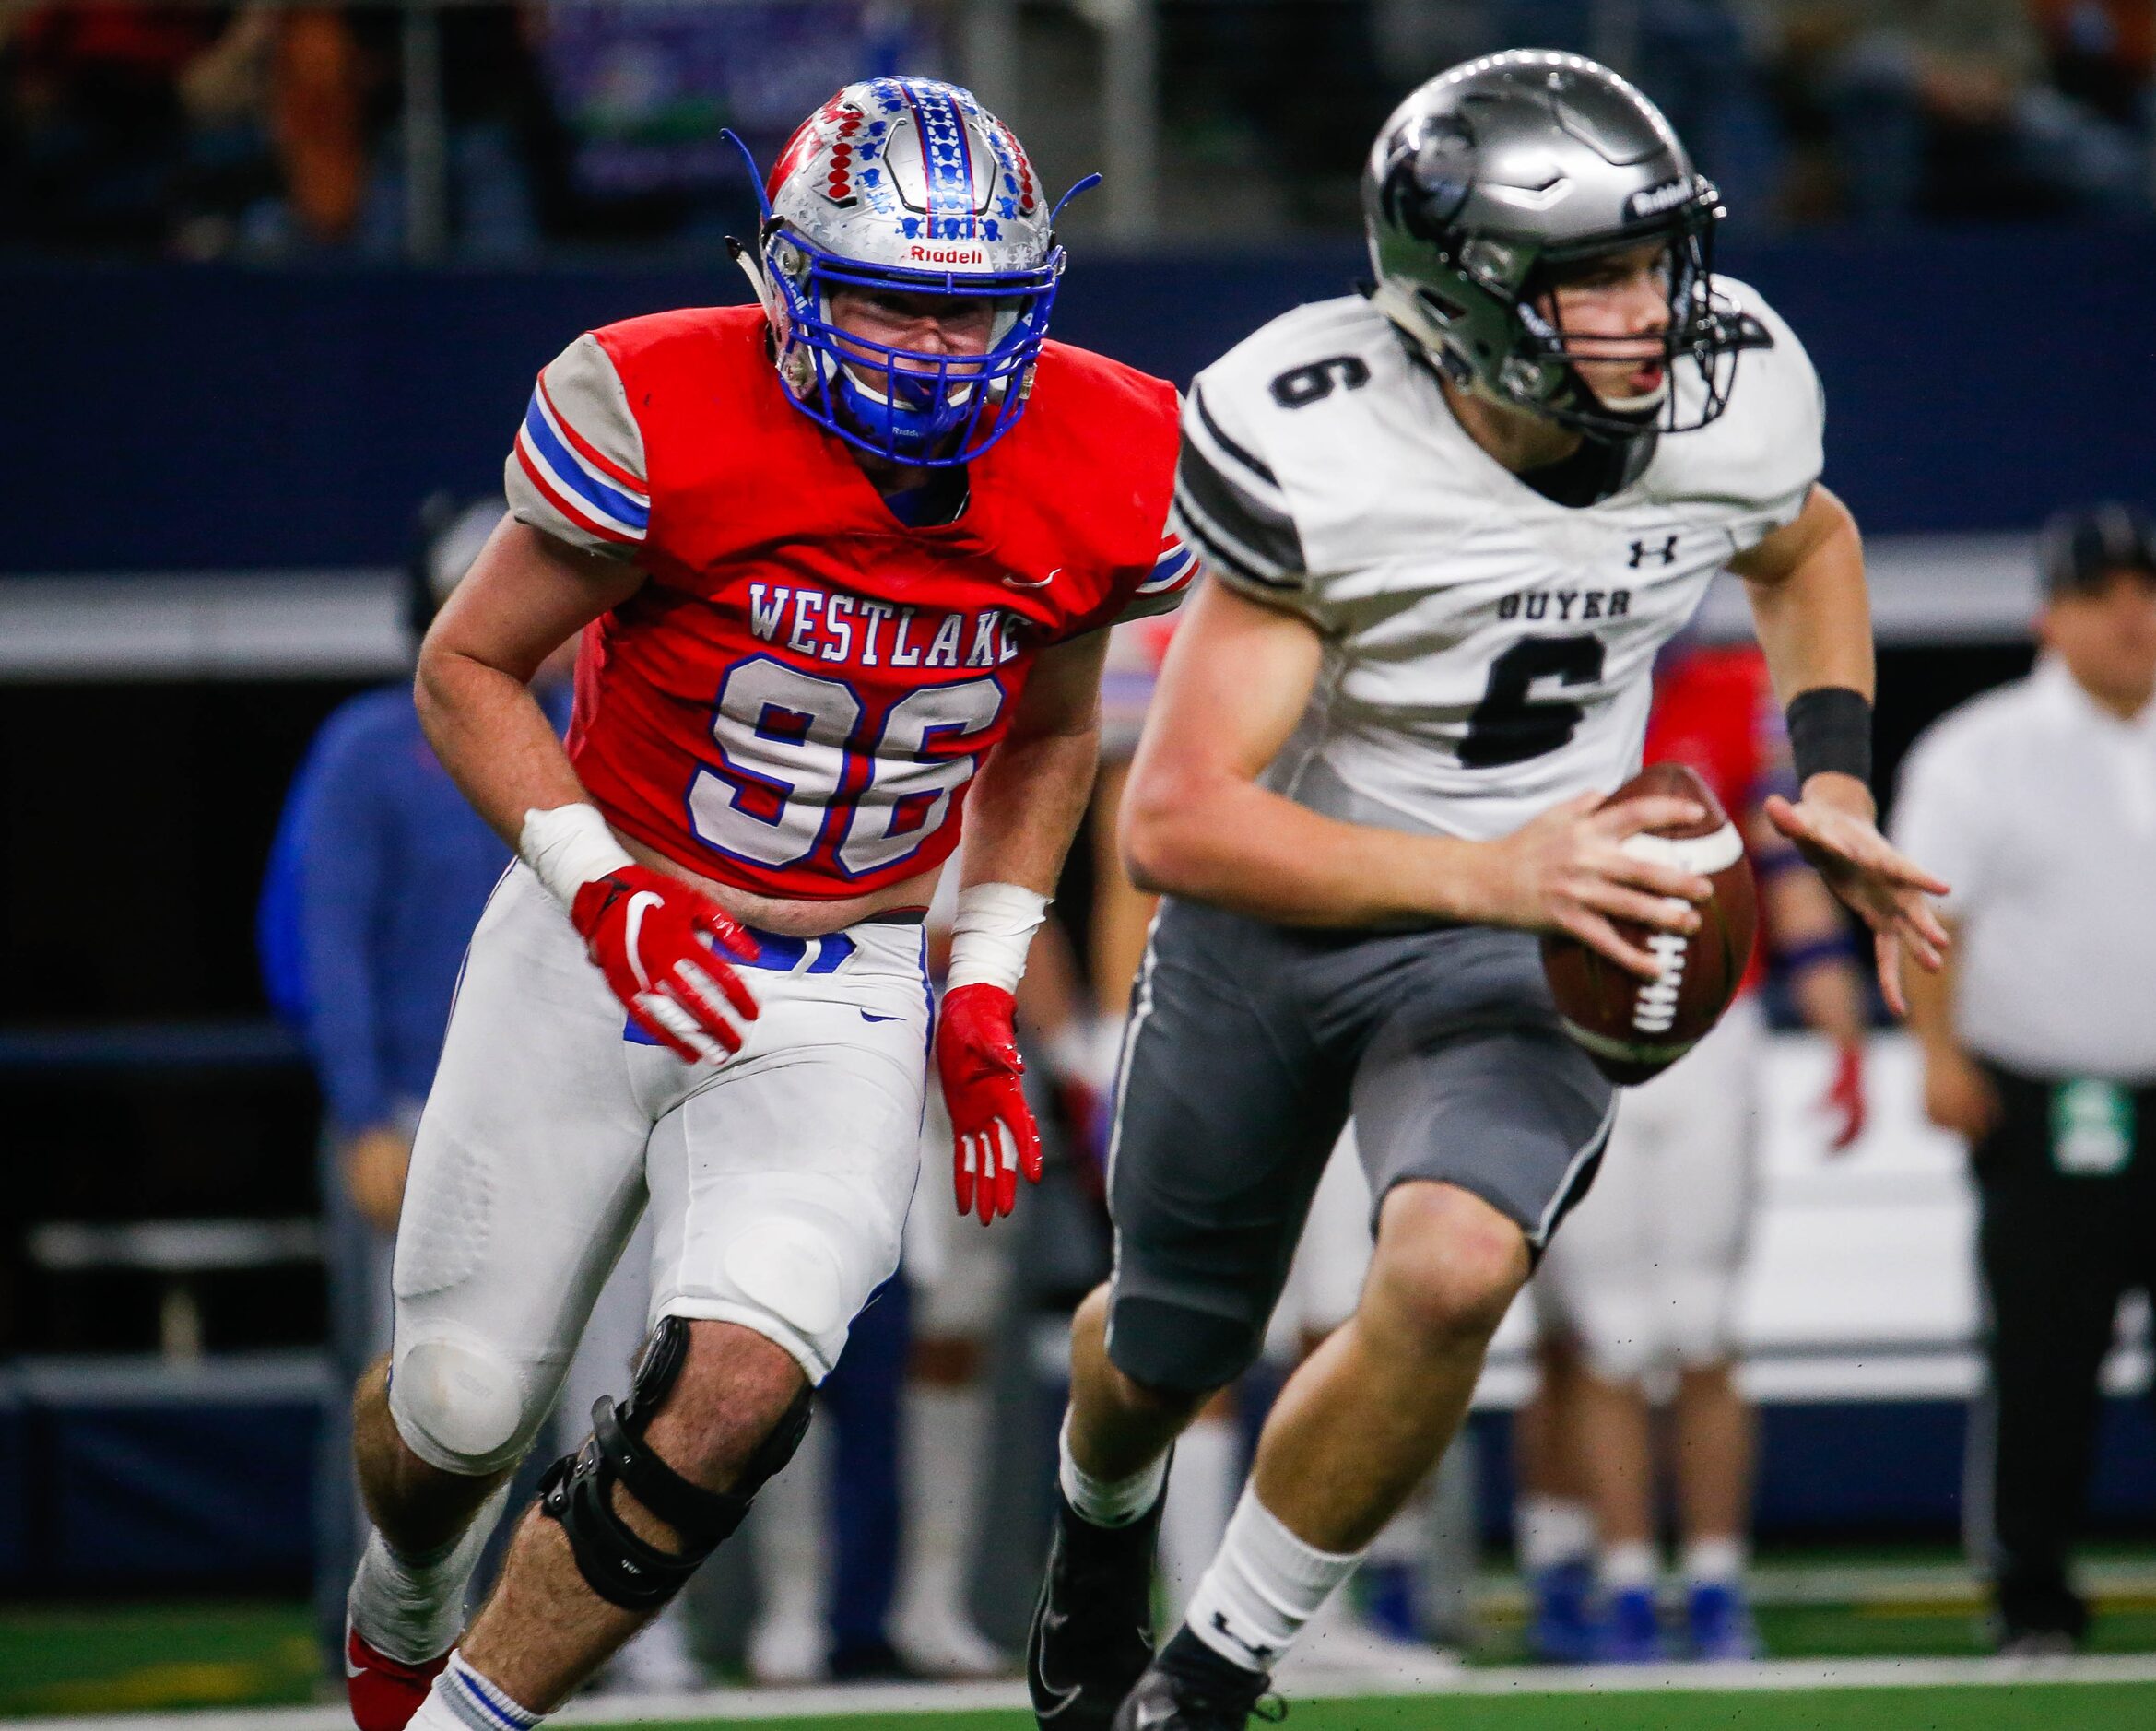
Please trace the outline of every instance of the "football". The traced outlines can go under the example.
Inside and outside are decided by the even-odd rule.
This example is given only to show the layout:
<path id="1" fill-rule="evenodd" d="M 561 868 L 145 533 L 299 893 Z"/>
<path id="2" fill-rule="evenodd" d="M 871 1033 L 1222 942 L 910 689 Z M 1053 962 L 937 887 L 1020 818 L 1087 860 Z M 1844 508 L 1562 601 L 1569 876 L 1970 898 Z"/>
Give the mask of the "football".
<path id="1" fill-rule="evenodd" d="M 1714 893 L 1701 905 L 1702 925 L 1688 937 L 1619 920 L 1618 930 L 1663 963 L 1658 978 L 1644 981 L 1567 935 L 1546 934 L 1541 943 L 1545 969 L 1565 1030 L 1614 1082 L 1630 1085 L 1647 1080 L 1680 1057 L 1714 1025 L 1734 996 L 1750 960 L 1757 923 L 1755 880 L 1738 829 L 1700 775 L 1682 764 L 1664 762 L 1649 765 L 1603 803 L 1607 806 L 1646 795 L 1689 798 L 1706 812 L 1693 824 L 1634 834 L 1626 848 L 1709 878 Z"/>

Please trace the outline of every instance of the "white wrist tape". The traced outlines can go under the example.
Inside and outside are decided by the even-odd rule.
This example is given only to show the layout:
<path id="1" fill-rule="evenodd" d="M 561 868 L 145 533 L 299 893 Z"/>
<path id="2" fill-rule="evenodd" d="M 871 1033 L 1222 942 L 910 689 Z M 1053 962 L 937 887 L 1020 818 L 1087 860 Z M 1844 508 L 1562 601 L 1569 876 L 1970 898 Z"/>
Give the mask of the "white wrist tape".
<path id="1" fill-rule="evenodd" d="M 527 808 L 518 844 L 518 854 L 563 908 L 570 908 L 583 885 L 635 862 L 613 834 L 600 811 L 593 805 L 579 803 L 546 810 Z"/>
<path id="2" fill-rule="evenodd" d="M 946 990 L 984 982 L 1012 993 L 1022 975 L 1032 937 L 1046 917 L 1050 899 L 1026 888 L 1004 882 L 964 887 L 958 893 Z"/>

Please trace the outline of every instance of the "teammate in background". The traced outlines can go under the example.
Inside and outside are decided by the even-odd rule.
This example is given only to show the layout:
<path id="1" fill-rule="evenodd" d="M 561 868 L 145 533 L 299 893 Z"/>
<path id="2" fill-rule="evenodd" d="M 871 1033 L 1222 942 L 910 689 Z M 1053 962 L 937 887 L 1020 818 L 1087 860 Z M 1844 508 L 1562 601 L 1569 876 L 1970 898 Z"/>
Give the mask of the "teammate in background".
<path id="1" fill-rule="evenodd" d="M 1078 1314 L 1055 1537 L 1030 1645 L 1030 1682 L 1043 1725 L 1237 1731 L 1297 1635 L 1458 1429 L 1490 1334 L 1592 1173 L 1612 1118 L 1613 1089 L 1559 1027 L 1531 932 L 1562 930 L 1645 979 L 1660 970 L 1611 920 L 1691 932 L 1708 885 L 1626 845 L 1639 832 L 1701 815 L 1688 801 L 1647 797 L 1596 808 L 1638 761 L 1654 658 L 1725 566 L 1744 575 L 1774 684 L 1785 697 L 1801 795 L 1766 809 L 1876 931 L 1881 983 L 1898 1008 L 1902 948 L 1936 966 L 1945 937 L 1925 898 L 1943 889 L 1879 836 L 1868 781 L 1872 651 L 1860 543 L 1847 511 L 1821 486 L 1820 386 L 1797 339 L 1752 290 L 1710 273 L 1718 200 L 1655 109 L 1615 75 L 1578 58 L 1522 51 L 1465 65 L 1410 95 L 1378 137 L 1363 183 L 1375 288 L 1287 313 L 1200 374 L 1186 403 L 1174 518 L 1209 573 L 1172 647 L 1125 798 L 1125 842 L 1139 884 L 1167 891 L 1139 979 L 1111 1161 L 1116 1271 Z M 1318 1173 L 1350 1109 L 1377 1212 L 1376 1249 L 1358 1312 L 1290 1379 L 1265 1428 L 1247 1490 L 1183 1624 L 1149 1660 L 1147 1586 L 1167 1451 L 1186 1419 L 1255 1354 Z"/>
<path id="2" fill-rule="evenodd" d="M 289 795 L 265 880 L 257 933 L 273 1002 L 303 1036 L 325 1100 L 322 1181 L 331 1301 L 331 1350 L 339 1372 L 355 1379 L 391 1345 L 391 1255 L 416 1126 L 436 1066 L 470 931 L 512 856 L 453 784 L 422 733 L 407 680 L 349 699 L 324 724 Z M 316 1501 L 316 1614 L 331 1676 L 341 1674 L 346 1644 L 346 1596 L 366 1528 L 352 1480 L 349 1416 L 339 1410 L 324 1431 Z M 420 638 L 506 513 L 499 499 L 456 507 L 443 495 L 427 506 L 410 577 L 409 615 Z M 644 1268 L 621 1266 L 607 1282 L 579 1340 L 563 1386 L 568 1406 L 583 1388 L 611 1389 L 642 1337 L 648 1286 Z M 608 1690 L 680 1690 L 701 1683 L 686 1622 L 676 1605 L 614 1657 L 600 1683 Z M 542 665 L 532 688 L 557 734 L 568 725 L 574 644 L 566 644 Z M 583 1421 L 568 1421 L 568 1442 L 583 1436 Z"/>
<path id="3" fill-rule="evenodd" d="M 1102 679 L 1102 762 L 1090 807 L 1094 877 L 1088 949 L 1093 990 L 1102 1022 L 1118 1048 L 1158 898 L 1132 882 L 1119 845 L 1120 815 L 1130 770 L 1177 619 L 1171 615 L 1148 617 L 1119 627 L 1112 633 Z M 1113 1080 L 1113 1057 L 1106 1066 Z"/>
<path id="4" fill-rule="evenodd" d="M 324 723 L 288 792 L 264 880 L 256 930 L 266 990 L 280 1016 L 302 1039 L 323 1095 L 324 1125 L 319 1157 L 333 1360 L 346 1378 L 355 1378 L 390 1345 L 390 1261 L 414 1128 L 438 1057 L 456 974 L 472 925 L 508 862 L 508 853 L 458 794 L 421 735 L 407 679 L 348 699 Z M 351 1436 L 340 1412 L 324 1427 L 315 1502 L 316 1612 L 325 1656 L 334 1673 L 344 1646 L 345 1596 L 364 1529 L 349 1472 Z M 503 514 L 500 502 L 478 501 L 459 512 L 442 495 L 424 509 L 407 576 L 406 608 L 417 642 Z M 558 728 L 568 722 L 568 658 L 561 657 L 534 685 Z"/>
<path id="5" fill-rule="evenodd" d="M 903 1399 L 904 1523 L 890 1641 L 905 1665 L 923 1676 L 963 1678 L 1009 1675 L 1016 1660 L 981 1632 L 969 1606 L 969 1589 L 988 1487 L 984 1475 L 952 1472 L 953 1461 L 985 1461 L 996 1445 L 989 1372 L 996 1322 L 1008 1313 L 1017 1236 L 1007 1231 L 990 1232 L 938 1206 L 912 1209 L 907 1221 L 904 1271 L 911 1284 L 913 1327 Z M 1088 1047 L 1093 1020 L 1087 984 L 1062 924 L 1053 914 L 1035 936 L 1017 997 L 1019 1045 L 1040 1066 L 1035 1099 L 1054 1100 L 1063 1141 L 1050 1141 L 1050 1154 L 1070 1148 L 1099 1115 L 1098 1091 L 1066 1054 Z M 928 943 L 933 978 L 947 977 L 952 900 L 940 892 L 929 913 Z M 932 1098 L 924 1126 L 923 1147 L 930 1155 L 951 1145 L 948 1117 Z"/>
<path id="6" fill-rule="evenodd" d="M 1012 1038 L 1013 992 L 1091 784 L 1104 628 L 1174 601 L 1188 563 L 1164 533 L 1175 412 L 1172 387 L 1044 337 L 1064 254 L 1019 141 L 961 89 L 925 79 L 880 78 L 846 88 L 802 125 L 772 174 L 758 246 L 742 254 L 761 304 L 640 317 L 581 337 L 543 371 L 506 471 L 512 511 L 426 640 L 417 689 L 430 740 L 469 799 L 521 855 L 479 921 L 414 1152 L 395 1271 L 395 1352 L 357 1391 L 357 1456 L 374 1529 L 351 1593 L 350 1693 L 361 1731 L 517 1731 L 554 1709 L 680 1588 L 792 1454 L 857 1308 L 893 1270 L 915 1175 L 930 1020 L 920 919 L 969 815 L 948 989 L 935 1020 L 935 1059 L 957 1136 L 956 1195 L 991 1218 L 1039 1166 Z M 531 1442 L 588 1304 L 647 1198 L 654 1224 L 653 1332 L 626 1402 L 597 1406 L 592 1440 L 552 1469 L 485 1607 L 460 1638 L 459 1605 L 482 1509 Z M 565 751 L 527 689 L 542 658 L 582 630 L 576 709 Z"/>
<path id="7" fill-rule="evenodd" d="M 1531 1288 L 1542 1338 L 1542 1387 L 1516 1420 L 1517 1529 L 1536 1602 L 1529 1641 L 1545 1660 L 1648 1662 L 1667 1656 L 1657 1617 L 1655 1548 L 1657 1463 L 1649 1382 L 1675 1372 L 1667 1466 L 1674 1483 L 1687 1597 L 1685 1653 L 1702 1660 L 1757 1656 L 1757 1635 L 1743 1592 L 1753 1451 L 1752 1417 L 1735 1379 L 1735 1305 L 1753 1203 L 1757 1088 L 1767 1029 L 1757 992 L 1764 974 L 1764 948 L 1755 950 L 1736 1003 L 1680 1064 L 1623 1097 L 1596 1185 L 1549 1247 Z M 1846 929 L 1831 895 L 1764 813 L 1768 795 L 1791 794 L 1785 739 L 1762 659 L 1752 647 L 1709 648 L 1679 639 L 1658 661 L 1644 758 L 1693 767 L 1741 824 L 1761 887 L 1764 927 L 1806 1024 L 1834 1040 L 1836 1065 L 1824 1101 L 1834 1151 L 1853 1143 L 1865 1124 L 1863 983 Z M 1603 1604 L 1593 1602 L 1596 1544 Z"/>

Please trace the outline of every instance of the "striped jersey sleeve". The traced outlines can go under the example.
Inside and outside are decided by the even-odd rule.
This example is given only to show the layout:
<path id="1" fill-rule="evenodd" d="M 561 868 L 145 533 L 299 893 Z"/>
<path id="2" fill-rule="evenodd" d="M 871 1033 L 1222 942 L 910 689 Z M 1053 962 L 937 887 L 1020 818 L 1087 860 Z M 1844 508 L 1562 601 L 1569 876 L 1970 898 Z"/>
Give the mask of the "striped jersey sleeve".
<path id="1" fill-rule="evenodd" d="M 1163 528 L 1160 552 L 1149 574 L 1130 591 L 1128 601 L 1115 619 L 1116 623 L 1168 613 L 1178 607 L 1186 596 L 1197 569 L 1197 560 L 1171 523 Z"/>
<path id="2" fill-rule="evenodd" d="M 1183 411 L 1178 462 L 1169 527 L 1222 583 L 1258 599 L 1301 611 L 1309 583 L 1301 537 L 1279 480 L 1248 431 L 1237 424 L 1231 394 L 1202 377 L 1194 383 Z"/>
<path id="3" fill-rule="evenodd" d="M 518 520 L 578 548 L 632 561 L 649 529 L 650 503 L 642 436 L 614 364 L 595 337 L 587 332 L 540 371 L 505 469 L 505 488 L 512 512 Z"/>

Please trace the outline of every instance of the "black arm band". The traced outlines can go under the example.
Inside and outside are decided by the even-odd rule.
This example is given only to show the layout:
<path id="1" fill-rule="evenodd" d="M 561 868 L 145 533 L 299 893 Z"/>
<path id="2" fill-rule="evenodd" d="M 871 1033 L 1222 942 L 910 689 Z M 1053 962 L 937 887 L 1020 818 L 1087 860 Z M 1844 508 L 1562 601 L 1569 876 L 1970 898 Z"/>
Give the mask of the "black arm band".
<path id="1" fill-rule="evenodd" d="M 1793 761 L 1800 787 L 1813 773 L 1836 772 L 1852 776 L 1869 785 L 1872 767 L 1871 736 L 1873 706 L 1861 693 L 1847 687 L 1823 687 L 1802 691 L 1786 706 L 1786 723 Z"/>

